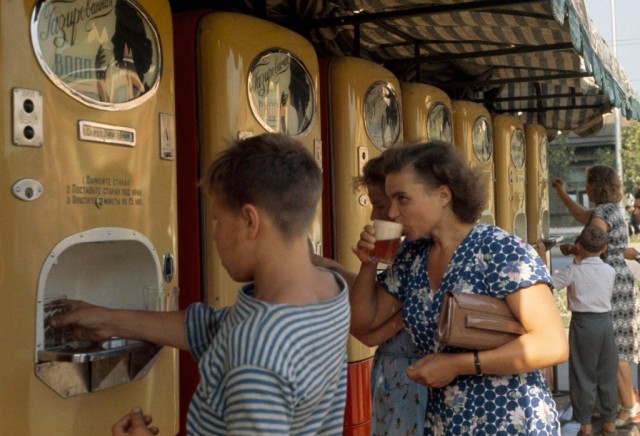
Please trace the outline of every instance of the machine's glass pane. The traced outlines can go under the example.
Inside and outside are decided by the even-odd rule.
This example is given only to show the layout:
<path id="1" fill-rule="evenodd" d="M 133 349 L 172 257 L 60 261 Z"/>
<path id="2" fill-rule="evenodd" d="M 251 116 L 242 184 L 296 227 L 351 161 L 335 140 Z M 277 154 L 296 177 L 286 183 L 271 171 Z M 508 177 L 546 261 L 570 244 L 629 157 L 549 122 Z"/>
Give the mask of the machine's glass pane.
<path id="1" fill-rule="evenodd" d="M 84 0 L 40 0 L 33 9 L 31 33 L 33 48 L 43 70 L 59 88 L 85 104 L 107 110 L 115 110 L 135 106 L 147 100 L 157 88 L 161 73 L 161 53 L 158 33 L 149 17 L 135 1 L 121 0 L 102 2 L 88 2 Z"/>
<path id="2" fill-rule="evenodd" d="M 525 137 L 523 131 L 520 129 L 516 129 L 513 133 L 511 139 L 511 158 L 513 163 L 516 168 L 522 168 L 524 164 L 525 160 Z"/>
<path id="3" fill-rule="evenodd" d="M 250 68 L 248 78 L 248 93 L 252 112 L 260 124 L 269 132 L 278 132 L 294 136 L 303 134 L 310 126 L 315 114 L 315 98 L 313 82 L 309 73 L 303 63 L 291 53 L 283 49 L 276 49 L 261 53 L 256 57 Z"/>
<path id="4" fill-rule="evenodd" d="M 472 140 L 474 152 L 478 160 L 483 163 L 488 162 L 492 156 L 493 148 L 493 139 L 491 125 L 487 118 L 482 116 L 477 118 L 474 124 L 472 134 Z"/>
<path id="5" fill-rule="evenodd" d="M 364 118 L 365 126 L 368 136 L 377 148 L 383 151 L 394 145 L 398 140 L 400 133 L 400 107 L 397 96 L 391 84 L 386 82 L 378 81 L 369 87 L 366 93 L 364 101 Z"/>
<path id="6" fill-rule="evenodd" d="M 447 106 L 439 102 L 438 104 L 434 105 L 429 112 L 428 119 L 428 132 L 430 140 L 438 140 L 449 143 L 452 143 L 452 116 Z"/>
<path id="7" fill-rule="evenodd" d="M 541 169 L 545 172 L 548 168 L 548 140 L 546 136 L 543 136 L 540 142 L 540 161 Z"/>

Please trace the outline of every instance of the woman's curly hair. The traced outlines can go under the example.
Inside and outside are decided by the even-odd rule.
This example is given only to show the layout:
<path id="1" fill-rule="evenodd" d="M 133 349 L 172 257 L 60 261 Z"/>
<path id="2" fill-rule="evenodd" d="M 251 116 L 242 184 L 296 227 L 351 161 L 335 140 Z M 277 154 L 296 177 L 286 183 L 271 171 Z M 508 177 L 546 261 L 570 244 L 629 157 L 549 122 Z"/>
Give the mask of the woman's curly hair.
<path id="1" fill-rule="evenodd" d="M 607 203 L 619 203 L 622 199 L 622 186 L 620 178 L 614 169 L 607 165 L 600 164 L 589 167 L 586 171 L 586 182 L 591 188 L 592 199 L 597 205 Z"/>
<path id="2" fill-rule="evenodd" d="M 467 223 L 474 223 L 479 220 L 486 206 L 488 199 L 487 183 L 477 168 L 471 168 L 462 160 L 457 151 L 452 145 L 438 141 L 432 141 L 428 143 L 404 145 L 390 148 L 383 153 L 385 175 L 398 172 L 407 166 L 411 165 L 416 174 L 423 182 L 427 188 L 432 189 L 445 185 L 449 188 L 452 194 L 452 210 L 461 221 Z"/>

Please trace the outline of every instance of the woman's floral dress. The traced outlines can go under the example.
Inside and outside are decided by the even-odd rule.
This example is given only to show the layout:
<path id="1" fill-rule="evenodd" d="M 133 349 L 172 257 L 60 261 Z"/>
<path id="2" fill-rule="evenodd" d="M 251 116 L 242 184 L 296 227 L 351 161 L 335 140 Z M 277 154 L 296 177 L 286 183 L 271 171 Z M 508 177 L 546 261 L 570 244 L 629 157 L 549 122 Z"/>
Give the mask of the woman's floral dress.
<path id="1" fill-rule="evenodd" d="M 421 358 L 407 331 L 403 329 L 378 347 L 374 356 L 371 381 L 372 395 L 372 412 L 371 434 L 375 436 L 422 436 L 424 431 L 424 419 L 427 406 L 428 390 L 426 386 L 417 383 L 408 378 L 406 372 L 409 367 Z"/>
<path id="2" fill-rule="evenodd" d="M 640 359 L 640 349 L 638 338 L 640 331 L 640 302 L 638 289 L 631 271 L 624 260 L 624 251 L 628 244 L 627 226 L 617 204 L 611 203 L 604 203 L 596 207 L 593 212 L 592 217 L 598 217 L 609 224 L 609 238 L 608 249 L 603 260 L 615 269 L 616 275 L 612 297 L 612 308 L 614 333 L 618 354 L 618 359 L 631 362 L 638 363 Z"/>
<path id="3" fill-rule="evenodd" d="M 441 347 L 437 335 L 437 322 L 444 289 L 490 295 L 501 298 L 512 292 L 539 282 L 550 284 L 549 273 L 543 261 L 529 244 L 497 227 L 478 223 L 469 233 L 454 253 L 441 281 L 440 291 L 430 289 L 426 265 L 432 242 L 429 236 L 415 241 L 406 241 L 400 249 L 394 264 L 381 275 L 380 282 L 385 289 L 403 302 L 403 320 L 421 354 L 440 352 L 469 352 L 465 350 Z M 508 376 L 460 376 L 448 385 L 440 389 L 430 388 L 425 424 L 425 434 L 432 435 L 512 435 L 516 434 L 555 435 L 561 433 L 557 409 L 541 370 Z"/>

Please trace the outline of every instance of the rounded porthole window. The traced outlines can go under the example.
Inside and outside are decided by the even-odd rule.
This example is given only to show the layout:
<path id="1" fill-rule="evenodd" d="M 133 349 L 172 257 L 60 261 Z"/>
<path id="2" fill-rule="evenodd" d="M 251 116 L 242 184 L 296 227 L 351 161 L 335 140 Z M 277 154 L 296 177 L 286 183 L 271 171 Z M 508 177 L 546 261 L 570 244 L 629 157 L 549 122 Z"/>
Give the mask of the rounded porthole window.
<path id="1" fill-rule="evenodd" d="M 493 152 L 493 139 L 491 125 L 487 118 L 483 116 L 476 118 L 473 127 L 472 136 L 473 150 L 478 160 L 482 163 L 486 163 L 491 159 Z"/>
<path id="2" fill-rule="evenodd" d="M 438 103 L 430 109 L 428 117 L 428 134 L 430 140 L 437 140 L 449 143 L 452 143 L 452 116 L 448 107 L 442 103 Z"/>
<path id="3" fill-rule="evenodd" d="M 400 135 L 401 125 L 401 115 L 399 102 L 395 91 L 390 83 L 379 81 L 371 85 L 366 92 L 364 100 L 364 121 L 366 130 L 369 137 L 374 144 L 379 150 L 383 151 L 394 145 L 397 141 Z"/>
<path id="4" fill-rule="evenodd" d="M 308 71 L 302 62 L 289 51 L 282 49 L 273 49 L 259 54 L 251 64 L 248 77 L 248 93 L 250 105 L 254 116 L 264 129 L 270 132 L 277 132 L 295 136 L 303 134 L 309 129 L 315 114 L 315 97 L 313 81 Z"/>
<path id="5" fill-rule="evenodd" d="M 548 140 L 546 136 L 543 136 L 540 142 L 540 151 L 539 149 L 540 157 L 540 164 L 543 171 L 546 171 L 548 168 Z"/>
<path id="6" fill-rule="evenodd" d="M 513 133 L 511 139 L 511 158 L 514 166 L 519 169 L 524 166 L 525 158 L 525 137 L 522 129 L 517 128 Z"/>
<path id="7" fill-rule="evenodd" d="M 105 110 L 120 110 L 137 106 L 152 96 L 158 87 L 162 66 L 161 49 L 157 30 L 147 13 L 135 1 L 121 0 L 105 2 L 88 2 L 84 0 L 39 0 L 33 10 L 31 25 L 31 38 L 34 51 L 42 69 L 56 86 L 77 100 L 89 106 Z"/>

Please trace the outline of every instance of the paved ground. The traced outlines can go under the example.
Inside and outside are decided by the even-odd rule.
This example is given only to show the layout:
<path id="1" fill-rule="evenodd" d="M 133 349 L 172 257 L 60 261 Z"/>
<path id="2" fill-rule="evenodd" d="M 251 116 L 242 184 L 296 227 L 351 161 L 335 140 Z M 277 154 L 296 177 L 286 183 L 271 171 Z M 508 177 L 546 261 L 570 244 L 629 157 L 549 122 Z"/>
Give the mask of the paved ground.
<path id="1" fill-rule="evenodd" d="M 576 421 L 572 421 L 572 410 L 569 399 L 568 392 L 560 392 L 553 396 L 556 400 L 556 404 L 561 415 L 560 419 L 561 423 L 561 432 L 562 436 L 568 436 L 577 435 L 580 429 L 580 424 Z M 617 429 L 617 435 L 629 435 L 640 436 L 640 423 L 634 423 L 625 427 Z M 593 418 L 592 423 L 594 432 L 600 429 L 602 425 L 602 420 Z"/>

